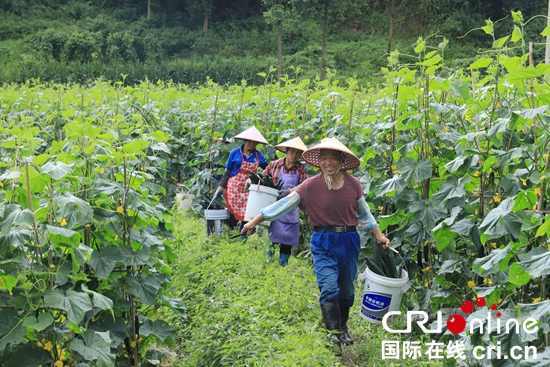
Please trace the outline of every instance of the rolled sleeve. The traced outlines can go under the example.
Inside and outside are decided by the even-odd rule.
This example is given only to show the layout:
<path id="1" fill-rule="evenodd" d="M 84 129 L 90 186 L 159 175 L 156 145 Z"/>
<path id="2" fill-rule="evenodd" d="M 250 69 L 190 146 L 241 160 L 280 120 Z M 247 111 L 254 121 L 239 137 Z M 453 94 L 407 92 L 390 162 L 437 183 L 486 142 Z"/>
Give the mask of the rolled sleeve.
<path id="1" fill-rule="evenodd" d="M 370 208 L 366 202 L 363 196 L 357 200 L 357 214 L 359 222 L 358 227 L 364 231 L 368 232 L 375 228 L 379 228 L 379 225 L 371 213 Z"/>
<path id="2" fill-rule="evenodd" d="M 286 214 L 299 205 L 301 200 L 299 194 L 296 192 L 292 192 L 291 194 L 267 207 L 261 209 L 260 212 L 266 221 L 270 221 L 278 219 Z"/>

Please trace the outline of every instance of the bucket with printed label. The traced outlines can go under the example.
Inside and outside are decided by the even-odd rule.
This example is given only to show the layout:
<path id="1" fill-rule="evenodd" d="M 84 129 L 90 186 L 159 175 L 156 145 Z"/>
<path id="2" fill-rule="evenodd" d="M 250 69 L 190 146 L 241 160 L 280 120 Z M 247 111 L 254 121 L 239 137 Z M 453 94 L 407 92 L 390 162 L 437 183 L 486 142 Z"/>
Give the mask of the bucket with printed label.
<path id="1" fill-rule="evenodd" d="M 408 273 L 403 268 L 401 278 L 390 278 L 379 275 L 373 272 L 367 267 L 366 272 L 366 276 L 361 308 L 361 316 L 366 320 L 373 323 L 381 324 L 382 319 L 387 312 L 399 310 L 403 294 L 408 281 Z"/>

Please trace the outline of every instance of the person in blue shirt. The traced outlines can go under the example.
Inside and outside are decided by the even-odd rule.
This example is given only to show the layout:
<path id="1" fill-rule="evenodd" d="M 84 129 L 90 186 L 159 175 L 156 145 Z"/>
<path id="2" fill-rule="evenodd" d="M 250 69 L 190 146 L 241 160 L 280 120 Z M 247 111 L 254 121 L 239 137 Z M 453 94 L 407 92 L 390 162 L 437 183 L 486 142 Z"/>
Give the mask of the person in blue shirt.
<path id="1" fill-rule="evenodd" d="M 237 222 L 245 223 L 244 219 L 249 193 L 246 183 L 249 177 L 250 171 L 256 173 L 259 167 L 266 168 L 268 163 L 262 153 L 256 149 L 257 144 L 267 144 L 267 142 L 260 132 L 254 126 L 235 136 L 235 139 L 243 140 L 244 144 L 240 147 L 233 149 L 230 154 L 226 164 L 226 169 L 221 177 L 218 191 L 224 194 L 226 201 L 226 206 L 230 214 L 228 224 L 231 229 L 235 229 Z"/>

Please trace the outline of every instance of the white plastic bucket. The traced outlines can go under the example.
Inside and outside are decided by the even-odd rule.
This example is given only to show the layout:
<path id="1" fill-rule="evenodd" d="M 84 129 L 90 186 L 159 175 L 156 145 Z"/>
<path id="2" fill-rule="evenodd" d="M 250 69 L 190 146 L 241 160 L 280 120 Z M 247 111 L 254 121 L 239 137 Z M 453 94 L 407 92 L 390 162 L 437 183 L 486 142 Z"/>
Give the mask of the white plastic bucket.
<path id="1" fill-rule="evenodd" d="M 399 310 L 404 290 L 408 282 L 408 274 L 403 268 L 402 273 L 402 277 L 398 279 L 381 276 L 373 272 L 367 267 L 366 272 L 366 276 L 361 308 L 361 316 L 366 320 L 373 323 L 381 324 L 382 319 L 387 312 Z"/>
<path id="2" fill-rule="evenodd" d="M 177 207 L 179 212 L 183 214 L 187 214 L 192 205 L 194 196 L 191 194 L 187 194 L 187 196 L 183 193 L 182 192 L 178 192 L 177 194 L 176 192 L 176 201 Z"/>
<path id="3" fill-rule="evenodd" d="M 261 185 L 252 184 L 249 188 L 249 195 L 245 214 L 244 221 L 249 221 L 259 214 L 261 209 L 266 207 L 276 202 L 279 195 L 279 191 L 273 188 Z M 262 221 L 261 225 L 269 226 L 270 221 Z"/>
<path id="4" fill-rule="evenodd" d="M 175 196 L 175 201 L 176 207 L 179 212 L 183 214 L 187 214 L 193 203 L 194 195 L 190 193 L 188 189 L 182 184 L 178 184 L 175 191 L 176 195 Z"/>
<path id="5" fill-rule="evenodd" d="M 223 224 L 227 221 L 229 214 L 227 209 L 220 209 L 218 210 L 205 210 L 205 216 L 207 223 L 207 235 L 209 236 L 212 234 L 221 235 L 222 229 Z"/>

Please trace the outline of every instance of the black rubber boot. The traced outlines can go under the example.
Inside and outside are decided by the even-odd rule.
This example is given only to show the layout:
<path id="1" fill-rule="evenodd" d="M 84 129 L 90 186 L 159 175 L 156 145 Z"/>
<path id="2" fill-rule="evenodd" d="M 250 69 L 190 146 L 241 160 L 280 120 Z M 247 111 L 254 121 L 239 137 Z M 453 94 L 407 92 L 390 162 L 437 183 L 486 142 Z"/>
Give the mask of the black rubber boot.
<path id="1" fill-rule="evenodd" d="M 341 356 L 341 328 L 340 311 L 338 303 L 334 302 L 326 302 L 321 305 L 321 309 L 323 318 L 326 328 L 330 332 L 329 341 L 334 348 L 336 356 Z"/>
<path id="2" fill-rule="evenodd" d="M 349 317 L 349 310 L 351 309 L 344 307 L 340 307 L 341 325 L 341 334 L 340 341 L 346 345 L 350 345 L 354 343 L 354 341 L 350 336 L 347 324 Z"/>

